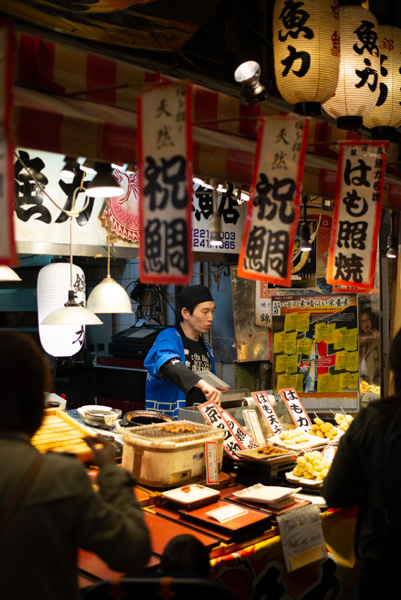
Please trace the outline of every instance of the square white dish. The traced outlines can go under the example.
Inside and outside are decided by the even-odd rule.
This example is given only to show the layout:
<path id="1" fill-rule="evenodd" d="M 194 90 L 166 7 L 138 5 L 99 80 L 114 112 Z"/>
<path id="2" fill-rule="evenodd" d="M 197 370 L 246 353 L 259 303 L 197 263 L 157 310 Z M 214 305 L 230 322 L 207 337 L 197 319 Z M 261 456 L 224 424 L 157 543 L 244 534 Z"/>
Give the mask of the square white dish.
<path id="1" fill-rule="evenodd" d="M 240 499 L 263 503 L 273 505 L 281 502 L 295 493 L 300 491 L 303 488 L 293 488 L 278 486 L 265 486 L 262 484 L 256 484 L 245 489 L 234 492 L 233 496 L 234 496 Z"/>
<path id="2" fill-rule="evenodd" d="M 190 484 L 190 485 L 162 492 L 162 496 L 168 500 L 184 506 L 198 505 L 198 503 L 207 503 L 217 500 L 220 496 L 220 491 L 198 484 Z"/>
<path id="3" fill-rule="evenodd" d="M 295 476 L 292 472 L 286 472 L 285 475 L 287 481 L 300 485 L 303 489 L 305 487 L 314 488 L 318 488 L 322 487 L 323 481 L 324 480 L 308 479 Z"/>

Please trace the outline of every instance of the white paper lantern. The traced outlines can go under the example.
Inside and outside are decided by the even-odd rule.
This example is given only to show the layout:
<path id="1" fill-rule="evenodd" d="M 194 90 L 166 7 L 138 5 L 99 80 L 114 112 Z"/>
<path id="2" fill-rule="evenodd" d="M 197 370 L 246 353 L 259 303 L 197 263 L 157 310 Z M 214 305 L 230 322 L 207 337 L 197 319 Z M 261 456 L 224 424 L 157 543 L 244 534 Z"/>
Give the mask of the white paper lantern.
<path id="1" fill-rule="evenodd" d="M 276 0 L 273 15 L 273 36 L 274 62 L 276 81 L 281 96 L 293 106 L 296 113 L 314 115 L 321 113 L 321 104 L 327 101 L 335 92 L 339 73 L 340 52 L 339 47 L 339 21 L 337 0 L 305 0 L 296 4 L 290 0 Z"/>
<path id="2" fill-rule="evenodd" d="M 340 69 L 337 87 L 334 96 L 323 105 L 324 110 L 331 116 L 337 119 L 337 127 L 341 129 L 354 129 L 362 126 L 363 118 L 369 114 L 376 105 L 379 95 L 379 82 L 380 64 L 378 32 L 378 24 L 374 14 L 360 6 L 341 6 L 339 10 L 340 20 Z"/>
<path id="3" fill-rule="evenodd" d="M 44 267 L 39 271 L 37 283 L 37 295 L 39 336 L 42 347 L 49 354 L 55 357 L 70 357 L 77 353 L 83 346 L 86 328 L 84 325 L 43 325 L 42 321 L 53 311 L 63 306 L 68 299 L 68 292 L 70 288 L 70 263 L 53 263 Z M 73 283 L 76 301 L 86 303 L 86 286 L 85 275 L 82 269 L 76 265 L 72 265 Z"/>
<path id="4" fill-rule="evenodd" d="M 367 128 L 372 129 L 372 133 L 373 137 L 386 139 L 394 133 L 394 129 L 401 125 L 401 106 L 400 102 L 401 80 L 401 29 L 388 25 L 379 25 L 379 42 L 381 69 L 380 70 L 380 94 L 376 105 L 370 114 L 363 119 L 363 123 Z"/>

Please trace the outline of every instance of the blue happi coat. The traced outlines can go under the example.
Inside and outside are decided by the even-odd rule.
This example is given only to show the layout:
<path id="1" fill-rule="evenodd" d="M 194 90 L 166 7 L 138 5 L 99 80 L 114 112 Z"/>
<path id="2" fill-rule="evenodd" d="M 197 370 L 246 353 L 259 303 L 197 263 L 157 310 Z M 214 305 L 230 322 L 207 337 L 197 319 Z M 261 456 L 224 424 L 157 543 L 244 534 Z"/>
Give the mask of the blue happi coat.
<path id="1" fill-rule="evenodd" d="M 186 364 L 185 358 L 184 345 L 181 336 L 177 329 L 173 327 L 169 327 L 160 332 L 148 353 L 144 361 L 144 365 L 148 371 L 146 385 L 146 410 L 152 410 L 164 413 L 175 419 L 178 419 L 178 408 L 185 408 L 186 402 L 186 394 L 176 385 L 160 374 L 160 367 L 172 358 L 179 358 L 184 365 Z M 204 343 L 210 360 L 212 373 L 215 373 L 215 363 L 213 350 L 203 337 L 200 337 Z"/>

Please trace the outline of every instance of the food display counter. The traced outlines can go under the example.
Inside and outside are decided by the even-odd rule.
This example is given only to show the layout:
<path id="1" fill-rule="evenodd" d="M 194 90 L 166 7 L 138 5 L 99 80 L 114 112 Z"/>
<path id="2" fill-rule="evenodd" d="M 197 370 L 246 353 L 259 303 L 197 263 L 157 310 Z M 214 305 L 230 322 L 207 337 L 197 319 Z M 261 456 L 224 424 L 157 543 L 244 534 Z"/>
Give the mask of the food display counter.
<path id="1" fill-rule="evenodd" d="M 320 494 L 321 480 L 319 476 L 321 465 L 315 460 L 314 453 L 319 454 L 319 437 L 312 441 L 296 435 L 264 450 L 264 446 L 239 452 L 236 460 L 226 454 L 222 460 L 222 432 L 206 425 L 188 421 L 134 427 L 127 437 L 126 451 L 121 460 L 123 465 L 137 475 L 138 483 L 134 492 L 144 511 L 145 519 L 150 532 L 153 552 L 146 569 L 150 571 L 157 570 L 163 550 L 170 539 L 184 533 L 190 533 L 199 539 L 209 551 L 212 578 L 224 584 L 242 600 L 262 598 L 267 590 L 273 599 L 302 600 L 329 596 L 334 600 L 344 592 L 352 599 L 359 571 L 359 565 L 353 553 L 353 539 L 357 511 L 328 511 Z M 288 570 L 277 518 L 284 513 L 296 512 L 307 506 L 317 506 L 321 511 L 321 526 L 326 552 L 319 561 L 306 561 L 305 565 L 292 571 Z M 78 561 L 80 587 L 85 588 L 100 580 L 118 577 L 125 574 L 112 571 L 98 556 L 80 549 Z M 217 483 L 207 484 L 200 445 L 207 440 L 217 443 L 219 472 Z M 162 475 L 159 486 L 155 480 L 149 485 L 149 466 L 155 457 L 169 465 L 172 460 L 178 461 L 180 468 L 168 471 L 175 474 L 171 481 Z M 264 498 L 261 502 L 248 495 L 250 489 L 283 490 L 285 486 L 289 491 L 270 502 Z M 297 468 L 305 462 L 299 458 L 312 456 L 312 467 L 304 480 L 300 477 L 290 480 Z M 77 456 L 88 465 L 88 474 L 94 483 L 98 472 L 82 454 Z M 193 453 L 198 463 L 192 477 L 189 456 Z M 226 520 L 210 515 L 216 513 L 237 513 Z M 84 424 L 76 422 L 77 431 L 82 435 Z M 192 487 L 196 491 L 202 490 L 201 496 L 192 497 Z M 301 440 L 299 449 L 293 450 L 297 436 Z M 74 427 L 74 418 L 68 414 L 68 425 Z M 181 482 L 177 479 L 178 471 L 184 476 Z M 333 448 L 334 442 L 328 438 L 329 447 Z M 107 435 L 111 431 L 97 430 Z M 313 481 L 313 468 L 317 478 Z M 52 449 L 57 450 L 53 439 Z"/>

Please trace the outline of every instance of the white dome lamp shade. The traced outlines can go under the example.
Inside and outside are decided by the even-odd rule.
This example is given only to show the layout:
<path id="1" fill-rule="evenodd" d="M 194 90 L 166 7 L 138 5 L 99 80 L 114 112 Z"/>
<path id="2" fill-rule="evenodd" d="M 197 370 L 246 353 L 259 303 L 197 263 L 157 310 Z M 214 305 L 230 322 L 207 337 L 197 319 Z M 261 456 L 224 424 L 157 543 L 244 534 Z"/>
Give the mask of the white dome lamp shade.
<path id="1" fill-rule="evenodd" d="M 82 348 L 85 337 L 85 326 L 81 323 L 73 323 L 62 326 L 42 323 L 50 316 L 58 311 L 63 305 L 68 294 L 70 286 L 70 265 L 66 263 L 53 263 L 42 268 L 39 272 L 37 283 L 37 293 L 39 334 L 41 345 L 47 353 L 55 357 L 66 357 L 73 356 Z M 85 302 L 85 275 L 80 267 L 72 265 L 73 281 L 80 283 L 76 287 L 76 303 Z"/>
<path id="2" fill-rule="evenodd" d="M 88 298 L 87 303 L 88 309 L 95 313 L 100 313 L 104 314 L 113 313 L 133 313 L 131 301 L 125 289 L 112 278 L 110 274 L 110 200 L 108 197 L 107 202 L 107 276 L 93 289 Z"/>
<path id="3" fill-rule="evenodd" d="M 21 279 L 17 273 L 7 265 L 0 265 L 0 281 L 21 281 Z"/>

